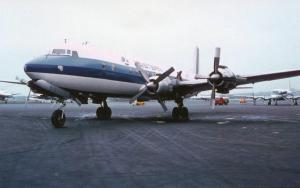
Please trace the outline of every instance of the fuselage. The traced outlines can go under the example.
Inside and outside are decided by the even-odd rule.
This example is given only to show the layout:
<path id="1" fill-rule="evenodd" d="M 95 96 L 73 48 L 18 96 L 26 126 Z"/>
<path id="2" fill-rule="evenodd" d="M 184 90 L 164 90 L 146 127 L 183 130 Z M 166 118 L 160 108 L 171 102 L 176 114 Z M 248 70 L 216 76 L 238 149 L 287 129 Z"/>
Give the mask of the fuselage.
<path id="1" fill-rule="evenodd" d="M 271 96 L 272 99 L 277 100 L 285 100 L 289 97 L 293 97 L 293 95 L 291 91 L 290 90 L 280 89 L 275 89 L 277 90 L 273 90 Z"/>
<path id="2" fill-rule="evenodd" d="M 56 86 L 67 90 L 98 94 L 110 96 L 123 97 L 128 97 L 134 95 L 145 82 L 145 81 L 134 67 L 124 64 L 124 65 L 107 61 L 96 59 L 84 58 L 70 55 L 52 54 L 48 54 L 35 59 L 29 62 L 25 65 L 24 70 L 29 77 L 33 80 L 44 80 Z M 154 71 L 146 71 L 149 77 L 154 76 L 158 73 Z"/>

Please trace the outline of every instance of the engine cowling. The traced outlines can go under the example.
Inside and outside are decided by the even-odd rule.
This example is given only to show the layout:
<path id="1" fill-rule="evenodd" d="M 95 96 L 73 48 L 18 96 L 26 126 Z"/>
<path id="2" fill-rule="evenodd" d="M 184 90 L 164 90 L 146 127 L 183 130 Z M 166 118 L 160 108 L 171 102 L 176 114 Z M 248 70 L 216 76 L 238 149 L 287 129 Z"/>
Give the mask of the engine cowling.
<path id="1" fill-rule="evenodd" d="M 212 72 L 209 77 L 208 81 L 211 85 L 215 84 L 216 85 L 216 89 L 218 93 L 226 94 L 229 93 L 230 90 L 235 88 L 237 84 L 237 81 L 236 77 L 233 72 L 229 70 L 226 66 L 222 66 L 220 65 L 218 69 L 217 73 Z M 217 79 L 215 79 L 211 76 L 214 76 L 216 75 Z"/>
<path id="2" fill-rule="evenodd" d="M 154 94 L 164 95 L 169 93 L 173 92 L 174 84 L 172 80 L 168 77 L 166 78 L 160 82 L 156 84 L 151 84 L 147 85 L 149 91 Z M 151 76 L 150 81 L 156 80 L 155 79 L 158 77 L 156 76 L 152 77 Z"/>

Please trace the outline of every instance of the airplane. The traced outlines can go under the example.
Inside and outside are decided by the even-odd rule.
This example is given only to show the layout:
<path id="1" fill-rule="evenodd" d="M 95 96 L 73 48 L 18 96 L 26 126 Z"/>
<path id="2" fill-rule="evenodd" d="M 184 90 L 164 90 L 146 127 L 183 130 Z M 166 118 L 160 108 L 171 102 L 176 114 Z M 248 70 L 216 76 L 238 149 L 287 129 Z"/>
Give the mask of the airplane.
<path id="1" fill-rule="evenodd" d="M 11 98 L 13 98 L 14 95 L 16 95 L 16 94 L 12 94 L 8 92 L 2 90 L 2 92 L 0 89 L 0 101 L 4 101 L 5 105 L 6 104 L 8 103 L 8 99 Z"/>
<path id="2" fill-rule="evenodd" d="M 271 94 L 270 96 L 254 96 L 254 93 L 253 96 L 245 96 L 245 98 L 249 98 L 253 100 L 253 104 L 256 105 L 256 101 L 262 99 L 260 100 L 268 101 L 267 105 L 272 105 L 272 100 L 276 106 L 278 105 L 278 101 L 287 101 L 292 105 L 298 105 L 298 101 L 300 98 L 300 96 L 295 96 L 291 90 L 289 89 L 274 89 Z"/>
<path id="3" fill-rule="evenodd" d="M 172 118 L 176 121 L 184 121 L 189 120 L 189 115 L 188 108 L 184 106 L 184 99 L 192 97 L 203 91 L 207 91 L 212 90 L 211 95 L 211 105 L 213 109 L 216 92 L 226 94 L 231 90 L 241 85 L 284 78 L 292 77 L 300 75 L 300 70 L 294 70 L 248 76 L 235 75 L 228 67 L 220 64 L 220 47 L 216 48 L 213 66 L 213 71 L 207 76 L 203 76 L 199 75 L 199 48 L 196 49 L 196 73 L 191 80 L 182 76 L 182 71 L 177 72 L 177 75 L 170 75 L 176 70 L 172 67 L 163 72 L 159 67 L 136 61 L 130 61 L 123 57 L 113 62 L 102 59 L 98 59 L 82 56 L 79 51 L 66 47 L 64 48 L 54 48 L 52 52 L 34 59 L 26 63 L 24 67 L 24 71 L 31 80 L 27 82 L 23 80 L 15 81 L 1 81 L 1 82 L 25 85 L 29 87 L 31 91 L 51 97 L 56 97 L 57 102 L 61 103 L 60 107 L 52 113 L 51 119 L 53 127 L 58 128 L 65 126 L 66 117 L 63 108 L 66 104 L 65 101 L 71 99 L 79 105 L 88 103 L 89 98 L 96 104 L 101 105 L 96 111 L 97 118 L 101 120 L 107 120 L 111 119 L 112 112 L 107 103 L 107 98 L 129 98 L 131 103 L 137 100 L 157 100 L 164 111 L 168 111 L 165 101 L 172 100 L 178 105 L 172 109 Z"/>

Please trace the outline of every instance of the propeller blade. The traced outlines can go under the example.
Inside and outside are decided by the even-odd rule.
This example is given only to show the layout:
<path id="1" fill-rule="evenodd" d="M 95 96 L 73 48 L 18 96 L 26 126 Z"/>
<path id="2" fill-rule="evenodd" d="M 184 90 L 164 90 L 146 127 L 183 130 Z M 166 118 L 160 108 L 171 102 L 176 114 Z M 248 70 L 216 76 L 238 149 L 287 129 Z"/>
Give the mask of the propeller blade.
<path id="1" fill-rule="evenodd" d="M 173 72 L 176 70 L 172 67 L 170 68 L 166 71 L 158 76 L 158 78 L 153 82 L 158 83 L 167 77 Z"/>
<path id="2" fill-rule="evenodd" d="M 26 97 L 24 109 L 25 111 L 27 108 L 27 104 L 28 104 L 31 93 L 31 89 L 30 89 L 27 97 Z"/>
<path id="3" fill-rule="evenodd" d="M 200 74 L 199 73 L 199 48 L 197 45 L 196 50 L 196 75 Z"/>
<path id="4" fill-rule="evenodd" d="M 214 83 L 213 86 L 211 96 L 211 108 L 214 109 L 215 107 L 215 98 L 216 90 L 215 92 L 216 87 Z"/>
<path id="5" fill-rule="evenodd" d="M 143 85 L 139 90 L 139 91 L 135 96 L 130 99 L 129 103 L 131 104 L 136 100 L 147 91 L 147 89 L 146 85 Z"/>
<path id="6" fill-rule="evenodd" d="M 176 79 L 182 81 L 182 77 L 181 74 L 182 76 L 182 71 L 181 71 L 177 72 L 177 74 Z"/>
<path id="7" fill-rule="evenodd" d="M 158 101 L 162 107 L 165 113 L 168 109 L 165 104 L 161 99 L 158 99 Z"/>
<path id="8" fill-rule="evenodd" d="M 218 46 L 215 50 L 214 65 L 214 73 L 217 73 L 218 71 L 220 59 L 220 49 Z"/>
<path id="9" fill-rule="evenodd" d="M 150 82 L 148 74 L 142 69 L 140 63 L 139 62 L 135 62 L 135 65 L 137 69 L 145 81 L 148 83 Z"/>

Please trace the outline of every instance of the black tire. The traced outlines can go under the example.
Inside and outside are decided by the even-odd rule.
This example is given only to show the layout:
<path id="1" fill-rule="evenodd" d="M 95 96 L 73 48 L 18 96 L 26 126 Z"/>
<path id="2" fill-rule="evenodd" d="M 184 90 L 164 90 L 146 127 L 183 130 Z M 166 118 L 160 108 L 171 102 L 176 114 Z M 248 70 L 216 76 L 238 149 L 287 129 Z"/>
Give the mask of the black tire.
<path id="1" fill-rule="evenodd" d="M 269 107 L 271 105 L 271 101 L 269 101 L 268 103 Z"/>
<path id="2" fill-rule="evenodd" d="M 178 119 L 179 121 L 179 108 L 178 107 L 174 107 L 172 111 L 172 116 L 173 120 L 177 121 Z"/>
<path id="3" fill-rule="evenodd" d="M 112 119 L 111 118 L 112 112 L 111 108 L 107 107 L 106 109 L 105 107 L 105 114 L 106 120 Z"/>
<path id="4" fill-rule="evenodd" d="M 104 108 L 103 107 L 99 107 L 98 109 L 97 107 L 96 114 L 97 118 L 101 120 L 104 119 Z"/>
<path id="5" fill-rule="evenodd" d="M 180 111 L 182 112 L 180 112 L 181 118 L 181 120 L 185 121 L 189 120 L 189 113 L 187 108 L 185 107 L 183 107 L 183 109 L 182 107 Z"/>
<path id="6" fill-rule="evenodd" d="M 112 112 L 110 108 L 109 107 L 105 108 L 103 107 L 99 107 L 96 112 L 96 115 L 99 120 L 107 120 L 111 119 L 111 116 Z"/>
<path id="7" fill-rule="evenodd" d="M 51 118 L 52 122 L 52 125 L 56 128 L 62 128 L 64 126 L 66 118 L 64 112 L 61 110 L 57 110 L 55 111 L 54 111 Z"/>

